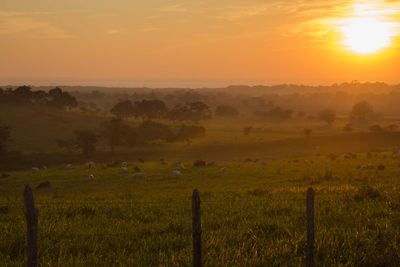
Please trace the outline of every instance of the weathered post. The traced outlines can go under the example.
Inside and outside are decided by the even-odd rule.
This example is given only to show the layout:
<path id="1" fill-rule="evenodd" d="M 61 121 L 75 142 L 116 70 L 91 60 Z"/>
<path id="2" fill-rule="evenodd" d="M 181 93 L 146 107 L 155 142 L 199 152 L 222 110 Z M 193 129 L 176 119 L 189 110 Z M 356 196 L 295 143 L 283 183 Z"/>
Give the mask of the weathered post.
<path id="1" fill-rule="evenodd" d="M 199 193 L 197 189 L 196 188 L 193 192 L 192 199 L 192 225 L 193 247 L 193 267 L 202 267 L 201 246 L 201 235 L 202 231 L 201 226 L 200 205 L 200 200 Z"/>
<path id="2" fill-rule="evenodd" d="M 314 265 L 314 242 L 315 244 L 314 237 L 314 190 L 310 187 L 307 191 L 306 209 L 307 215 L 307 242 L 306 263 L 306 267 L 313 267 Z"/>
<path id="3" fill-rule="evenodd" d="M 31 188 L 27 184 L 24 191 L 24 200 L 26 209 L 27 229 L 27 249 L 28 263 L 28 267 L 38 267 L 37 252 L 37 241 L 38 219 L 38 210 L 39 209 L 35 208 L 33 194 Z"/>

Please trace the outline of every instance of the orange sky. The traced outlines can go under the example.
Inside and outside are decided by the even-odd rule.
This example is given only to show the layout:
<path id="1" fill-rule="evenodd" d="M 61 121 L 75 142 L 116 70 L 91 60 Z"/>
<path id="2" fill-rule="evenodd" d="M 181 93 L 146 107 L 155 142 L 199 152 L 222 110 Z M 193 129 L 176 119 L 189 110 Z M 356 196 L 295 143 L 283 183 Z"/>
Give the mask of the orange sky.
<path id="1" fill-rule="evenodd" d="M 136 86 L 210 86 L 234 84 L 260 84 L 289 83 L 323 84 L 356 80 L 363 81 L 381 81 L 392 83 L 400 83 L 400 54 L 399 43 L 400 1 L 390 1 L 286 0 L 271 1 L 249 0 L 192 0 L 180 1 L 148 0 L 144 1 L 134 0 L 57 0 L 1 0 L 0 13 L 0 83 L 38 83 L 86 84 L 107 85 L 120 84 Z M 372 17 L 393 25 L 390 46 L 371 54 L 361 54 L 348 50 L 343 43 L 343 34 L 340 29 L 349 19 L 360 16 Z M 356 12 L 360 9 L 362 14 Z"/>

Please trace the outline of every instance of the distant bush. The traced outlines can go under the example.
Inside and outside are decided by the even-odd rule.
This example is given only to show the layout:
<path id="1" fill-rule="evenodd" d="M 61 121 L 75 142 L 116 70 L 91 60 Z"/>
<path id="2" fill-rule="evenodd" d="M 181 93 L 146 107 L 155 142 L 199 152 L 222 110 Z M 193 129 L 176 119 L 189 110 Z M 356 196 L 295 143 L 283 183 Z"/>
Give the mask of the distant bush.
<path id="1" fill-rule="evenodd" d="M 384 128 L 383 128 L 379 125 L 375 124 L 377 125 L 371 125 L 369 128 L 370 131 L 374 133 L 381 133 L 385 131 Z"/>
<path id="2" fill-rule="evenodd" d="M 353 124 L 349 124 L 349 123 L 345 125 L 343 129 L 345 132 L 352 132 L 354 129 L 352 125 Z"/>

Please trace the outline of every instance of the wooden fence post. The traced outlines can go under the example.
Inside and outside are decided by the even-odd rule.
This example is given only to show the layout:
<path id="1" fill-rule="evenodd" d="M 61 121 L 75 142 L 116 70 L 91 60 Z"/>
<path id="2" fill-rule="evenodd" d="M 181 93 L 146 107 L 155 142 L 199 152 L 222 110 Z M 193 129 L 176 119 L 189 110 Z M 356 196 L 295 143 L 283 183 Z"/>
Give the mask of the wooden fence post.
<path id="1" fill-rule="evenodd" d="M 28 263 L 28 267 L 38 267 L 37 250 L 37 241 L 38 219 L 38 210 L 39 209 L 35 208 L 33 194 L 31 188 L 27 184 L 24 191 L 24 200 L 26 209 L 27 229 L 27 249 Z"/>
<path id="2" fill-rule="evenodd" d="M 306 267 L 313 267 L 314 265 L 314 242 L 315 244 L 314 237 L 314 191 L 310 186 L 307 191 L 306 209 L 307 215 L 307 242 L 306 263 Z"/>
<path id="3" fill-rule="evenodd" d="M 196 188 L 193 192 L 192 199 L 192 226 L 193 248 L 193 267 L 202 267 L 201 245 L 201 235 L 202 231 L 201 226 L 200 204 L 200 202 L 199 192 Z"/>

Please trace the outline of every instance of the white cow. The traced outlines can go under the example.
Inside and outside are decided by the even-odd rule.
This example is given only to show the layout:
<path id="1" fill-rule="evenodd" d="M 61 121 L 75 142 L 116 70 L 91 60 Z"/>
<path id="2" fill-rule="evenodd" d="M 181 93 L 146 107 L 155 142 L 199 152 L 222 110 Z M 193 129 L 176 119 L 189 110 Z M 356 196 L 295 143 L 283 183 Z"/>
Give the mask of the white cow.
<path id="1" fill-rule="evenodd" d="M 34 172 L 38 172 L 39 170 L 40 169 L 36 167 L 32 167 L 32 171 Z"/>
<path id="2" fill-rule="evenodd" d="M 181 172 L 177 170 L 173 170 L 172 172 L 172 176 L 178 177 L 182 176 L 182 173 Z"/>
<path id="3" fill-rule="evenodd" d="M 89 180 L 92 181 L 94 180 L 94 175 L 92 174 L 89 175 Z"/>

